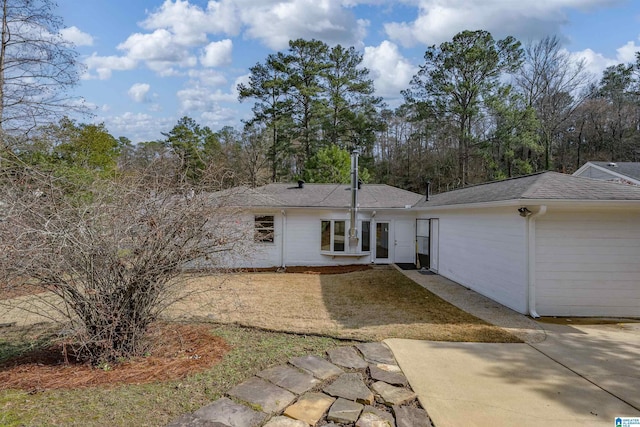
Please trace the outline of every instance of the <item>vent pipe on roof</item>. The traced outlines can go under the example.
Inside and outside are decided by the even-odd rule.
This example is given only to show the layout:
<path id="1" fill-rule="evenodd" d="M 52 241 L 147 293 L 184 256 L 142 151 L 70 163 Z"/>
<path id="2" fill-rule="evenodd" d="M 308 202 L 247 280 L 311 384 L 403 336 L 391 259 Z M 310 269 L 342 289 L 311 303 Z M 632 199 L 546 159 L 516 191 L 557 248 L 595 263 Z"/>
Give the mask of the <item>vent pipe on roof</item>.
<path id="1" fill-rule="evenodd" d="M 356 249 L 358 243 L 356 222 L 357 218 L 358 196 L 359 183 L 358 174 L 358 161 L 359 151 L 354 149 L 351 156 L 351 194 L 350 217 L 349 242 L 349 246 Z"/>
<path id="2" fill-rule="evenodd" d="M 431 182 L 427 180 L 425 183 L 425 187 L 426 201 L 429 201 L 430 195 L 430 188 Z"/>

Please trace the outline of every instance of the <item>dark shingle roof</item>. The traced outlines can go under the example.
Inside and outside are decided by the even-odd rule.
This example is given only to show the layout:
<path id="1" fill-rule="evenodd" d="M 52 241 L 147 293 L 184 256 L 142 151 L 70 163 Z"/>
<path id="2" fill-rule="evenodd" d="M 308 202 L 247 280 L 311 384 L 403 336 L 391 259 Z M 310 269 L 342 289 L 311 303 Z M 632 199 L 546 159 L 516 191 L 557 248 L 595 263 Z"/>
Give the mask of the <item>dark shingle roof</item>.
<path id="1" fill-rule="evenodd" d="M 590 163 L 619 174 L 624 175 L 637 180 L 640 180 L 640 162 L 618 162 L 614 163 L 608 162 L 592 161 Z"/>
<path id="2" fill-rule="evenodd" d="M 422 200 L 416 207 L 429 207 L 468 204 L 516 200 L 547 200 L 604 201 L 640 200 L 640 187 L 605 181 L 594 180 L 553 172 L 543 172 L 541 173 L 471 186 L 431 196 L 429 201 Z"/>
<path id="3" fill-rule="evenodd" d="M 275 183 L 253 189 L 247 188 L 235 189 L 232 196 L 232 200 L 228 200 L 227 204 L 251 207 L 300 207 L 323 208 L 349 208 L 351 200 L 350 186 L 346 184 L 304 184 L 304 188 L 298 188 L 297 184 L 281 184 Z M 364 184 L 358 193 L 359 208 L 381 209 L 386 208 L 404 208 L 408 205 L 412 206 L 420 200 L 422 195 L 387 185 L 377 184 Z"/>

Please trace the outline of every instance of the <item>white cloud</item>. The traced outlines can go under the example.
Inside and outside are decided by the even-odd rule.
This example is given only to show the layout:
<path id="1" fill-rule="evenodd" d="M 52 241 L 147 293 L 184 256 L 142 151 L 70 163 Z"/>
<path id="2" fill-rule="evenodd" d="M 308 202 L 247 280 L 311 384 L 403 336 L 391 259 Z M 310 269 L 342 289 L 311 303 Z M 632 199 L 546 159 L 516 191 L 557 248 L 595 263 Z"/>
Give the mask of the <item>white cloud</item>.
<path id="1" fill-rule="evenodd" d="M 93 37 L 89 34 L 82 31 L 78 28 L 73 26 L 65 28 L 59 31 L 63 39 L 76 45 L 77 46 L 92 46 L 94 41 Z"/>
<path id="2" fill-rule="evenodd" d="M 640 51 L 640 46 L 636 45 L 635 41 L 628 41 L 626 44 L 617 49 L 617 59 L 622 63 L 631 63 L 636 61 L 636 52 Z"/>
<path id="3" fill-rule="evenodd" d="M 529 0 L 510 1 L 498 0 L 485 0 L 481 2 L 474 0 L 418 0 L 419 11 L 418 16 L 413 22 L 393 22 L 385 24 L 385 30 L 390 39 L 407 47 L 418 43 L 430 45 L 449 40 L 460 31 L 484 29 L 492 33 L 494 37 L 501 38 L 510 34 L 520 40 L 535 40 L 550 34 L 559 34 L 561 28 L 567 21 L 566 9 L 586 9 L 618 3 L 620 0 L 559 0 L 551 1 Z"/>
<path id="4" fill-rule="evenodd" d="M 365 20 L 357 20 L 352 12 L 342 6 L 340 0 L 291 0 L 279 2 L 256 2 L 250 7 L 240 9 L 240 16 L 242 21 L 247 27 L 245 35 L 250 38 L 260 39 L 267 46 L 275 50 L 287 48 L 289 40 L 301 38 L 309 39 L 313 38 L 322 40 L 331 45 L 339 43 L 349 45 L 361 45 L 367 29 L 369 22 Z"/>
<path id="5" fill-rule="evenodd" d="M 117 137 L 122 135 L 131 139 L 134 143 L 164 139 L 161 132 L 170 130 L 177 120 L 174 118 L 160 118 L 144 113 L 138 113 L 126 112 L 120 115 L 104 117 L 99 120 L 104 122 L 111 134 Z"/>
<path id="6" fill-rule="evenodd" d="M 389 99 L 400 97 L 400 91 L 408 87 L 411 79 L 418 69 L 401 55 L 397 46 L 393 43 L 385 40 L 378 47 L 366 47 L 364 51 L 362 65 L 369 69 L 372 78 L 378 95 Z"/>
<path id="7" fill-rule="evenodd" d="M 207 34 L 216 34 L 221 33 L 235 35 L 239 32 L 240 24 L 237 15 L 238 5 L 233 0 L 208 1 L 206 10 L 185 0 L 165 0 L 161 7 L 150 14 L 141 24 L 143 28 L 151 30 L 162 29 L 169 29 L 175 36 L 178 43 L 187 46 L 203 45 L 207 40 Z"/>
<path id="8" fill-rule="evenodd" d="M 205 48 L 203 54 L 200 58 L 201 64 L 206 67 L 218 67 L 230 64 L 232 59 L 233 42 L 229 39 L 209 43 Z"/>
<path id="9" fill-rule="evenodd" d="M 150 89 L 150 85 L 146 83 L 134 83 L 127 92 L 130 98 L 136 102 L 140 103 L 144 102 L 148 100 L 147 95 Z"/>
<path id="10" fill-rule="evenodd" d="M 101 80 L 109 79 L 112 75 L 112 71 L 116 70 L 120 71 L 125 70 L 132 70 L 137 66 L 138 62 L 134 59 L 124 56 L 99 56 L 95 53 L 94 53 L 84 61 L 87 67 L 89 73 L 83 76 L 83 78 L 87 79 L 96 77 L 90 74 L 91 70 L 95 70 L 97 74 L 97 78 Z"/>
<path id="11" fill-rule="evenodd" d="M 583 49 L 585 50 L 570 53 L 571 57 L 577 61 L 584 60 L 586 70 L 598 79 L 601 77 L 603 72 L 607 67 L 616 65 L 622 63 L 627 64 L 635 62 L 636 59 L 635 52 L 640 51 L 640 46 L 636 45 L 634 41 L 628 41 L 627 43 L 615 50 L 617 53 L 615 58 L 610 58 L 600 53 L 596 52 L 591 49 Z"/>

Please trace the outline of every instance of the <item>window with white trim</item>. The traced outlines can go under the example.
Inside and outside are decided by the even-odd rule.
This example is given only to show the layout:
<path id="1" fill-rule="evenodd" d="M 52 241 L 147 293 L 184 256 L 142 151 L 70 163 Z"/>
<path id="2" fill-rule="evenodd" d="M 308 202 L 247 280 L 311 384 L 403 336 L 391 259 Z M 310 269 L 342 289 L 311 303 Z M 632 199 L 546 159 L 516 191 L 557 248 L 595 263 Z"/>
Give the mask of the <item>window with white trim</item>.
<path id="1" fill-rule="evenodd" d="M 268 243 L 274 243 L 275 220 L 274 215 L 255 215 L 254 220 L 255 227 L 254 238 L 255 242 Z"/>
<path id="2" fill-rule="evenodd" d="M 342 220 L 321 220 L 321 251 L 332 252 L 345 252 L 346 230 L 346 221 Z"/>

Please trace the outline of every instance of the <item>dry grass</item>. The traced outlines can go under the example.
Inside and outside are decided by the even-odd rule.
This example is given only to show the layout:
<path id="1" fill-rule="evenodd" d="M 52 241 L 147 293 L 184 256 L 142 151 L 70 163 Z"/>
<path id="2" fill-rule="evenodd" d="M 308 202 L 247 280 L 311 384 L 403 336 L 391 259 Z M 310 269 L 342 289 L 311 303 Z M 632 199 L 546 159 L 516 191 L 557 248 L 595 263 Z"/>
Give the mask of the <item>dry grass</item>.
<path id="1" fill-rule="evenodd" d="M 277 331 L 287 331 L 306 334 L 317 334 L 343 338 L 366 340 L 380 340 L 392 337 L 446 341 L 495 342 L 520 342 L 516 337 L 461 310 L 423 288 L 393 269 L 379 269 L 343 274 L 312 275 L 304 274 L 246 273 L 193 279 L 189 282 L 188 290 L 197 290 L 197 297 L 193 296 L 177 305 L 169 314 L 175 318 L 192 318 L 203 317 L 222 323 L 234 323 Z"/>

